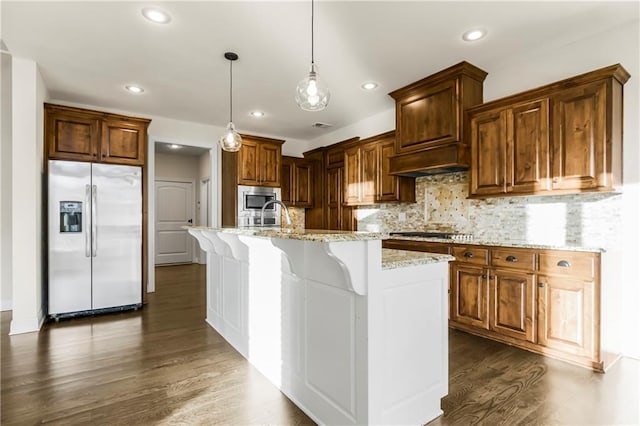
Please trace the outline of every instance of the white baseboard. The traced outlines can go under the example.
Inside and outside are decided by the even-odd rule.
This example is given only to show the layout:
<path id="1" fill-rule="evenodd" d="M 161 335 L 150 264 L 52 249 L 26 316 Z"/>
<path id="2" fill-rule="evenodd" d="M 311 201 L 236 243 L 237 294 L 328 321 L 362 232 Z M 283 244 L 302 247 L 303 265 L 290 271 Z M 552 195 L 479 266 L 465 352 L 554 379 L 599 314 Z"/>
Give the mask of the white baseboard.
<path id="1" fill-rule="evenodd" d="M 9 335 L 13 335 L 39 331 L 44 321 L 44 316 L 39 314 L 39 317 L 26 318 L 20 319 L 13 319 L 11 322 L 10 332 Z"/>
<path id="2" fill-rule="evenodd" d="M 10 299 L 4 299 L 0 301 L 0 311 L 8 311 L 12 310 L 12 300 Z"/>

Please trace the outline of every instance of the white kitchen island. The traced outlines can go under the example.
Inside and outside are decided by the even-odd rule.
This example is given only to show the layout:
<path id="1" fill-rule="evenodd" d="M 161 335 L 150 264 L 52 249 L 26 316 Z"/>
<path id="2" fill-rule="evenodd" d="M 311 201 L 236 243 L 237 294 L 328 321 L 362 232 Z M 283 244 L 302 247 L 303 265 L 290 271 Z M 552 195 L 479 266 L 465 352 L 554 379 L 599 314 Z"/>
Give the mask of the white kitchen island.
<path id="1" fill-rule="evenodd" d="M 339 425 L 356 424 L 423 424 L 441 415 L 440 400 L 448 392 L 448 342 L 447 327 L 448 261 L 451 256 L 381 249 L 383 234 L 330 231 L 215 228 L 189 227 L 189 232 L 196 237 L 207 254 L 207 322 L 312 419 L 321 424 Z"/>

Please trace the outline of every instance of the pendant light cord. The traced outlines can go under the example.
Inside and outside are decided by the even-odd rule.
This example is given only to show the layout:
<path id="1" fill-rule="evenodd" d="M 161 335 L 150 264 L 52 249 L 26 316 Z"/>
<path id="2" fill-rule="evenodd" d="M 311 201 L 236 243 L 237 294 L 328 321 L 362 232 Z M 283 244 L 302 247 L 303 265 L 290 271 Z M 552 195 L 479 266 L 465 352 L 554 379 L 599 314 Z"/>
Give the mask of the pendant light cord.
<path id="1" fill-rule="evenodd" d="M 233 83 L 232 74 L 233 76 L 232 69 L 233 62 L 232 60 L 228 61 L 230 62 L 230 120 L 228 121 L 232 122 L 232 114 L 233 104 L 232 91 Z"/>
<path id="2" fill-rule="evenodd" d="M 312 0 L 311 3 L 312 8 L 311 13 L 311 53 L 312 57 L 311 60 L 312 66 L 314 63 L 314 0 Z"/>

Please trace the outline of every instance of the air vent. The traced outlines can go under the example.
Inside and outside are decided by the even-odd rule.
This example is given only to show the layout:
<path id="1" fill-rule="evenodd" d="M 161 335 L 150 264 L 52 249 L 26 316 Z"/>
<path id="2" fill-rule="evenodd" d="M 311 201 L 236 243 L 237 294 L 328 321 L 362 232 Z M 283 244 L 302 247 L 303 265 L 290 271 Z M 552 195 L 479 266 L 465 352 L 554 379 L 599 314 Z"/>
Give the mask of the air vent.
<path id="1" fill-rule="evenodd" d="M 317 128 L 321 128 L 323 129 L 333 127 L 333 125 L 331 124 L 319 122 L 316 122 L 312 124 L 312 127 Z"/>

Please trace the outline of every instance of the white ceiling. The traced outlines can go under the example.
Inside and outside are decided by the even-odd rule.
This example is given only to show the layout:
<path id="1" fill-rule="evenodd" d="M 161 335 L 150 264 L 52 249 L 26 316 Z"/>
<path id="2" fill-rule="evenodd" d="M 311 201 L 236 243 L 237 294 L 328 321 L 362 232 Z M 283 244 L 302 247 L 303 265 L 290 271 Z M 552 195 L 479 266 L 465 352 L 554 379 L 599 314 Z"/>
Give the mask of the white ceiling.
<path id="1" fill-rule="evenodd" d="M 159 142 L 155 142 L 154 147 L 155 153 L 186 156 L 194 157 L 198 157 L 208 151 L 210 150 L 208 149 L 192 146 L 184 145 L 178 145 L 169 143 Z"/>
<path id="2" fill-rule="evenodd" d="M 327 109 L 318 113 L 299 110 L 294 100 L 294 87 L 307 74 L 310 62 L 310 1 L 278 2 L 157 2 L 158 6 L 172 14 L 172 22 L 165 26 L 146 21 L 139 11 L 154 2 L 38 2 L 1 1 L 2 39 L 14 56 L 36 60 L 53 99 L 201 123 L 224 126 L 228 120 L 229 65 L 222 55 L 226 51 L 238 52 L 240 58 L 234 65 L 234 121 L 241 132 L 309 140 L 394 106 L 387 93 L 465 59 L 490 73 L 507 63 L 511 57 L 525 50 L 543 49 L 548 45 L 566 45 L 638 18 L 638 2 L 483 2 L 316 1 L 315 33 L 316 59 L 321 77 L 328 83 L 333 97 Z M 475 43 L 462 42 L 461 33 L 477 25 L 489 29 L 488 37 Z M 146 90 L 142 95 L 129 94 L 122 88 L 126 84 L 138 84 Z M 377 91 L 365 92 L 359 86 L 368 79 L 381 83 Z M 265 110 L 266 116 L 258 120 L 248 115 L 253 109 Z M 333 123 L 333 129 L 311 128 L 313 122 Z"/>

